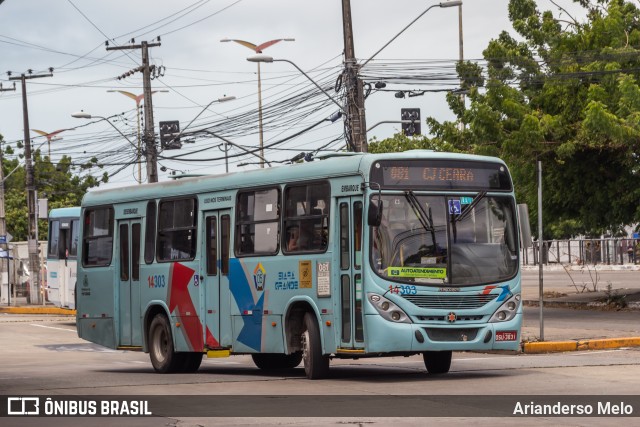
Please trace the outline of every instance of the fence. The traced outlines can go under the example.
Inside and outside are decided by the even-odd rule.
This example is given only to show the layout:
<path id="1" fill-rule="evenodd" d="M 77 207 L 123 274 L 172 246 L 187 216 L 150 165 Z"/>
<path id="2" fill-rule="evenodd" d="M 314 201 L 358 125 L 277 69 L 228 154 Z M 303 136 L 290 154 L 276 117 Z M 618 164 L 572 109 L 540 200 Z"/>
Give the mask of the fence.
<path id="1" fill-rule="evenodd" d="M 597 239 L 559 240 L 543 241 L 542 257 L 540 257 L 539 242 L 533 242 L 533 247 L 522 250 L 522 264 L 527 265 L 538 265 L 540 258 L 544 264 L 574 264 L 578 265 L 587 264 L 606 264 L 611 265 L 640 264 L 640 239 L 603 238 Z"/>

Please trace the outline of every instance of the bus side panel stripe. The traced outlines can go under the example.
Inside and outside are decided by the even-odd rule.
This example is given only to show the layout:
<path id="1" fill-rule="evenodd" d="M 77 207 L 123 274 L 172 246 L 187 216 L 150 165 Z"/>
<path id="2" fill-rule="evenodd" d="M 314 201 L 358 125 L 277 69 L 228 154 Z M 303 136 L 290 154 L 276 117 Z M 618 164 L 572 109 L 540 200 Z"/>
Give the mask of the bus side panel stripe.
<path id="1" fill-rule="evenodd" d="M 195 273 L 193 269 L 179 263 L 173 263 L 170 268 L 169 277 L 170 277 L 168 291 L 169 311 L 180 317 L 178 318 L 182 325 L 180 329 L 191 351 L 202 351 L 204 347 L 203 342 L 203 332 L 201 323 L 189 292 L 188 286 Z"/>
<path id="2" fill-rule="evenodd" d="M 254 299 L 254 295 L 241 262 L 236 259 L 231 259 L 229 264 L 230 270 L 229 276 L 230 282 L 230 289 L 239 311 L 242 316 L 243 326 L 237 338 L 238 341 L 259 352 L 261 348 L 262 322 L 263 323 L 262 315 L 264 302 L 264 294 L 261 294 L 257 302 Z M 251 312 L 251 315 L 244 315 L 245 312 Z"/>

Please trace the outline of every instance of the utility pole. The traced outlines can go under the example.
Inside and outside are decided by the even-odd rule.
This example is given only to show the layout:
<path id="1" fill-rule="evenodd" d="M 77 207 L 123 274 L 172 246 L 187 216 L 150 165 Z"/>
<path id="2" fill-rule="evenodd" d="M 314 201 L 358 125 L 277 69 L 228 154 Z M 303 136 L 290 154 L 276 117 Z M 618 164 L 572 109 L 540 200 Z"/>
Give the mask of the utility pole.
<path id="1" fill-rule="evenodd" d="M 459 59 L 461 67 L 464 60 L 463 39 L 462 11 L 462 3 L 458 7 L 458 15 L 459 37 Z M 461 119 L 458 125 L 460 131 L 464 131 L 465 125 Z M 461 89 L 460 99 L 463 106 L 465 102 L 465 96 Z M 462 90 L 462 84 L 463 82 L 461 78 L 460 84 Z"/>
<path id="2" fill-rule="evenodd" d="M 33 74 L 30 69 L 27 76 L 23 73 L 20 77 L 9 77 L 9 80 L 21 80 L 22 90 L 23 112 L 24 140 L 25 171 L 26 177 L 27 202 L 28 216 L 28 245 L 30 276 L 30 295 L 31 303 L 39 304 L 44 302 L 44 294 L 40 292 L 40 258 L 38 252 L 37 220 L 36 209 L 36 198 L 34 172 L 32 161 L 29 127 L 26 85 L 26 80 L 34 78 L 52 77 L 53 68 L 50 68 L 48 74 Z M 41 302 L 41 294 L 43 298 Z"/>
<path id="3" fill-rule="evenodd" d="M 148 183 L 153 183 L 158 182 L 157 159 L 157 149 L 154 132 L 153 109 L 152 102 L 151 79 L 151 67 L 149 63 L 149 57 L 148 48 L 153 47 L 160 46 L 161 42 L 149 43 L 143 40 L 140 45 L 118 46 L 105 48 L 108 50 L 119 50 L 142 49 L 142 66 L 134 71 L 142 71 L 143 75 L 144 111 L 144 135 L 143 137 L 146 157 L 147 169 L 147 177 Z"/>
<path id="4" fill-rule="evenodd" d="M 7 300 L 10 304 L 11 290 L 11 282 L 9 274 L 9 263 L 8 244 L 6 224 L 5 207 L 4 182 L 3 163 L 3 150 L 0 140 L 0 248 L 6 252 L 7 256 L 7 277 L 8 281 L 7 288 Z M 0 92 L 11 91 L 15 91 L 15 81 L 12 88 L 3 88 L 0 83 Z M 4 271 L 4 265 L 1 265 L 0 271 Z M 0 282 L 0 286 L 4 285 Z"/>
<path id="5" fill-rule="evenodd" d="M 0 240 L 0 248 L 6 252 L 7 266 L 7 278 L 8 282 L 7 291 L 7 300 L 10 304 L 11 286 L 11 282 L 9 274 L 9 260 L 6 223 L 5 210 L 4 179 L 3 166 L 3 150 L 0 141 Z M 0 270 L 0 271 L 4 271 L 4 264 Z M 0 287 L 3 287 L 4 283 L 0 283 Z"/>
<path id="6" fill-rule="evenodd" d="M 343 80 L 346 86 L 347 106 L 347 132 L 349 140 L 348 147 L 357 152 L 367 152 L 368 148 L 366 134 L 366 128 L 363 85 L 362 81 L 358 78 L 359 68 L 355 56 L 350 0 L 342 0 L 343 27 L 344 39 L 345 71 Z"/>

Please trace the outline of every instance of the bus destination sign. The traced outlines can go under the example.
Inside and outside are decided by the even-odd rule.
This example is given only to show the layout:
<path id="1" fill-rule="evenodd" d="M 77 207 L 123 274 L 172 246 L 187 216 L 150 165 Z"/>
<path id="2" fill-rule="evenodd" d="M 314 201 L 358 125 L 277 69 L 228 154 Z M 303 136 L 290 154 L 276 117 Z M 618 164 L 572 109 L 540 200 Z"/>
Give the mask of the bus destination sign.
<path id="1" fill-rule="evenodd" d="M 371 173 L 371 182 L 377 182 L 384 188 L 414 189 L 417 187 L 438 190 L 454 189 L 459 190 L 486 190 L 509 191 L 513 188 L 505 165 L 495 163 L 488 163 L 469 161 L 432 160 L 416 160 L 402 161 L 394 160 L 392 161 L 381 161 L 374 163 Z"/>

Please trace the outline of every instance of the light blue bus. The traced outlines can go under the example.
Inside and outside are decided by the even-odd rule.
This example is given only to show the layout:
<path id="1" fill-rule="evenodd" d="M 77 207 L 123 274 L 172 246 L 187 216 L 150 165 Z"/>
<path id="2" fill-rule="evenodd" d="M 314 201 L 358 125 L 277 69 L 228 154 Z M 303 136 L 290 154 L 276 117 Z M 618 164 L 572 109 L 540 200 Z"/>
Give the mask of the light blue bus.
<path id="1" fill-rule="evenodd" d="M 51 209 L 49 213 L 48 222 L 48 235 L 46 264 L 47 268 L 46 276 L 47 280 L 46 286 L 49 301 L 58 307 L 75 309 L 75 291 L 77 267 L 77 257 L 79 238 L 79 223 L 81 208 L 77 207 Z"/>
<path id="2" fill-rule="evenodd" d="M 331 359 L 422 354 L 428 373 L 436 374 L 449 372 L 453 351 L 478 350 L 519 350 L 522 317 L 521 284 L 516 206 L 512 183 L 506 164 L 497 158 L 417 150 L 391 154 L 348 153 L 302 164 L 237 173 L 186 178 L 175 181 L 86 193 L 82 203 L 77 302 L 77 325 L 79 337 L 113 349 L 136 349 L 148 352 L 154 369 L 160 373 L 197 371 L 203 358 L 250 354 L 258 369 L 294 369 L 302 360 L 308 379 L 327 377 Z"/>

